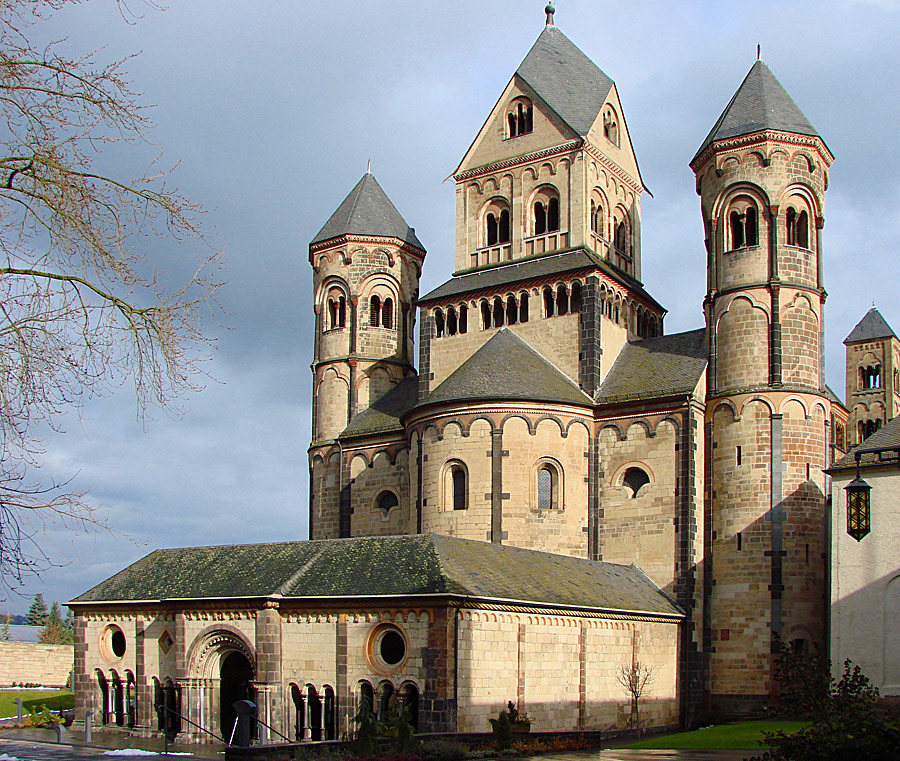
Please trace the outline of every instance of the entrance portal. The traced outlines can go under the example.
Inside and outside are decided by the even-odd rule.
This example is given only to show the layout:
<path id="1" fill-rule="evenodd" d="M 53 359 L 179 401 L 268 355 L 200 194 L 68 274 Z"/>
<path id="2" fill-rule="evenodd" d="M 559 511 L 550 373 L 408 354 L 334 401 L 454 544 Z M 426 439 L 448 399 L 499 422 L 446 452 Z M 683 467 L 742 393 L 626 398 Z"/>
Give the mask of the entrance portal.
<path id="1" fill-rule="evenodd" d="M 227 742 L 230 738 L 235 726 L 236 714 L 232 704 L 239 700 L 250 700 L 255 702 L 254 692 L 251 682 L 253 675 L 252 665 L 242 653 L 233 651 L 223 658 L 221 665 L 220 678 L 221 734 Z"/>

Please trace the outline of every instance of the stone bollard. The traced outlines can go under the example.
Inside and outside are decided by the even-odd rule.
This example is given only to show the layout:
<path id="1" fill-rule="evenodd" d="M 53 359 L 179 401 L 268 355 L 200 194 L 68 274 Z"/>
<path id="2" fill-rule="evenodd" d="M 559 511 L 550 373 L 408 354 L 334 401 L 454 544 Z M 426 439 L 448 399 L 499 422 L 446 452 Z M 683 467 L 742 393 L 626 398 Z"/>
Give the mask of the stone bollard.
<path id="1" fill-rule="evenodd" d="M 84 725 L 84 743 L 90 743 L 92 739 L 92 718 L 93 712 L 89 710 L 85 712 Z"/>
<path id="2" fill-rule="evenodd" d="M 21 725 L 23 721 L 23 698 L 15 698 L 15 702 L 17 706 L 17 724 Z"/>
<path id="3" fill-rule="evenodd" d="M 57 736 L 56 743 L 59 744 L 67 742 L 68 738 L 68 734 L 63 724 L 55 724 L 54 727 Z"/>

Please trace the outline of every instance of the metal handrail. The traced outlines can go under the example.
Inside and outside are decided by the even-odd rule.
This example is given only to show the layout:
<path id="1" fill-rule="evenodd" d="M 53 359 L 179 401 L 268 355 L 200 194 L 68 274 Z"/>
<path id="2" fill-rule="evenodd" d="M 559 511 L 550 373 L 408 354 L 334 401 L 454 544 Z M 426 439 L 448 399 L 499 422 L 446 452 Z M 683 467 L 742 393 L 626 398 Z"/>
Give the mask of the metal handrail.
<path id="1" fill-rule="evenodd" d="M 263 721 L 257 716 L 255 721 L 260 724 L 276 734 L 287 742 L 290 743 L 295 743 L 297 740 L 292 740 L 281 733 Z"/>
<path id="2" fill-rule="evenodd" d="M 161 704 L 156 707 L 158 712 L 165 712 L 182 720 L 206 733 L 230 747 L 230 743 L 222 737 L 191 720 L 165 705 Z M 164 727 L 164 755 L 168 755 L 169 733 L 168 728 Z"/>

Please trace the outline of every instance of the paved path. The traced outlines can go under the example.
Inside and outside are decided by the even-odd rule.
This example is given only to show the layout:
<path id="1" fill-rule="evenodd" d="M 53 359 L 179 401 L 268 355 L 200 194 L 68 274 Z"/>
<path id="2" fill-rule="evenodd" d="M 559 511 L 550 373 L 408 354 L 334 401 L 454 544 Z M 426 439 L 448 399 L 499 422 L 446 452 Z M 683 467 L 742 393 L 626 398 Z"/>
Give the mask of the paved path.
<path id="1" fill-rule="evenodd" d="M 737 751 L 733 750 L 713 751 L 608 749 L 600 751 L 582 751 L 563 754 L 549 754 L 532 757 L 521 761 L 741 761 L 753 755 L 755 751 Z M 6 761 L 3 755 L 23 761 L 114 761 L 121 757 L 106 755 L 108 748 L 38 742 L 20 739 L 10 739 L 0 736 L 0 761 Z M 203 754 L 192 758 L 222 758 L 222 752 L 209 747 L 198 748 L 194 746 L 190 749 Z M 134 738 L 127 738 L 130 742 L 126 747 L 136 747 L 141 743 Z M 173 753 L 186 753 L 186 748 L 176 746 L 171 749 Z M 146 756 L 146 758 L 162 758 L 162 748 L 158 748 L 160 756 Z M 179 759 L 186 756 L 172 756 Z"/>

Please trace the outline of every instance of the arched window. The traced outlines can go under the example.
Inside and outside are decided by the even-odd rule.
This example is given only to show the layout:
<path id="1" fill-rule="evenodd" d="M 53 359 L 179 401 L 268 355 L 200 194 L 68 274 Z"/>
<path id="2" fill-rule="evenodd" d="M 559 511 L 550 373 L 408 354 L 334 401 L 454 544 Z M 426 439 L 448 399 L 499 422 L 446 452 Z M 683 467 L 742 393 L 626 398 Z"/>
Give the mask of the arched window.
<path id="1" fill-rule="evenodd" d="M 418 731 L 418 725 L 419 691 L 415 684 L 408 682 L 402 687 L 401 694 L 401 699 L 404 707 L 407 712 L 408 721 L 415 731 Z"/>
<path id="2" fill-rule="evenodd" d="M 789 207 L 786 214 L 786 234 L 787 244 L 809 249 L 809 216 L 807 211 L 803 209 L 798 212 L 794 207 Z"/>
<path id="3" fill-rule="evenodd" d="M 492 328 L 491 313 L 491 309 L 489 303 L 485 300 L 481 302 L 480 306 L 482 322 L 482 329 L 485 330 Z"/>
<path id="4" fill-rule="evenodd" d="M 559 231 L 560 227 L 560 203 L 558 191 L 552 186 L 547 185 L 539 189 L 534 196 L 533 205 L 532 234 L 536 236 Z"/>
<path id="5" fill-rule="evenodd" d="M 519 296 L 519 323 L 527 323 L 529 318 L 528 309 L 529 296 L 527 292 L 522 292 Z"/>
<path id="6" fill-rule="evenodd" d="M 861 368 L 861 385 L 864 390 L 881 388 L 881 365 L 875 365 L 864 368 Z"/>
<path id="7" fill-rule="evenodd" d="M 312 684 L 306 685 L 307 693 L 306 697 L 307 707 L 307 715 L 310 739 L 313 741 L 322 741 L 322 701 L 316 689 Z"/>
<path id="8" fill-rule="evenodd" d="M 446 466 L 445 473 L 444 502 L 444 508 L 448 510 L 465 510 L 468 506 L 468 498 L 467 471 L 461 461 L 452 461 Z"/>
<path id="9" fill-rule="evenodd" d="M 618 252 L 629 255 L 630 251 L 628 229 L 624 220 L 617 222 L 615 226 L 614 243 L 614 247 Z"/>
<path id="10" fill-rule="evenodd" d="M 327 300 L 327 329 L 330 330 L 344 328 L 346 323 L 346 299 L 343 293 L 337 288 L 332 288 L 329 292 Z"/>
<path id="11" fill-rule="evenodd" d="M 442 310 L 436 309 L 434 313 L 435 329 L 435 334 L 437 338 L 443 337 L 445 330 L 445 325 L 444 316 Z"/>
<path id="12" fill-rule="evenodd" d="M 129 669 L 126 673 L 125 707 L 128 727 L 132 728 L 136 725 L 137 707 L 137 699 L 136 682 L 134 674 Z"/>
<path id="13" fill-rule="evenodd" d="M 650 479 L 646 472 L 642 469 L 637 467 L 631 467 L 626 470 L 623 479 L 623 484 L 631 493 L 631 498 L 636 498 L 643 487 L 650 483 Z"/>
<path id="14" fill-rule="evenodd" d="M 468 308 L 466 304 L 462 304 L 459 308 L 458 329 L 460 334 L 465 334 L 467 331 L 467 316 Z"/>
<path id="15" fill-rule="evenodd" d="M 104 673 L 99 668 L 96 672 L 100 694 L 100 703 L 101 711 L 100 715 L 101 723 L 105 725 L 109 723 L 112 712 L 111 697 L 109 685 Z"/>
<path id="16" fill-rule="evenodd" d="M 508 243 L 510 240 L 510 225 L 511 219 L 509 209 L 503 209 L 500 213 L 498 228 L 498 243 Z"/>
<path id="17" fill-rule="evenodd" d="M 387 296 L 384 301 L 382 309 L 382 327 L 389 329 L 393 328 L 393 299 Z"/>
<path id="18" fill-rule="evenodd" d="M 303 740 L 305 736 L 305 700 L 302 693 L 297 685 L 292 683 L 290 686 L 291 696 L 294 712 L 294 722 L 293 720 L 295 740 L 299 742 Z"/>
<path id="19" fill-rule="evenodd" d="M 493 302 L 493 327 L 502 327 L 504 324 L 504 312 L 505 312 L 503 300 L 499 296 L 495 296 Z"/>
<path id="20" fill-rule="evenodd" d="M 371 684 L 365 680 L 359 681 L 359 698 L 360 704 L 366 701 L 370 709 L 373 713 L 376 709 L 374 699 L 374 690 Z"/>
<path id="21" fill-rule="evenodd" d="M 557 286 L 556 303 L 556 313 L 560 316 L 568 314 L 568 293 L 565 284 L 561 284 Z"/>
<path id="22" fill-rule="evenodd" d="M 514 295 L 508 295 L 506 303 L 506 325 L 515 325 L 518 321 L 518 307 L 516 303 Z"/>
<path id="23" fill-rule="evenodd" d="M 447 317 L 447 333 L 451 336 L 455 335 L 458 331 L 458 322 L 455 308 L 451 306 L 448 308 Z"/>
<path id="24" fill-rule="evenodd" d="M 553 289 L 547 285 L 543 290 L 544 310 L 544 317 L 550 317 L 554 316 L 554 311 L 555 301 Z"/>
<path id="25" fill-rule="evenodd" d="M 372 295 L 370 299 L 370 327 L 377 327 L 380 325 L 381 311 L 381 301 L 378 295 Z"/>
<path id="26" fill-rule="evenodd" d="M 507 200 L 501 197 L 491 198 L 482 211 L 484 220 L 483 237 L 480 243 L 480 247 L 489 247 L 510 242 L 510 228 L 511 218 L 509 204 Z M 482 264 L 489 262 L 483 259 Z"/>
<path id="27" fill-rule="evenodd" d="M 601 238 L 605 238 L 605 220 L 603 207 L 601 203 L 598 199 L 592 199 L 591 204 L 591 214 L 590 218 L 591 232 Z"/>
<path id="28" fill-rule="evenodd" d="M 604 112 L 603 123 L 603 127 L 604 137 L 618 147 L 619 145 L 619 133 L 616 114 L 612 107 L 608 106 Z"/>
<path id="29" fill-rule="evenodd" d="M 556 463 L 546 461 L 539 464 L 537 471 L 537 505 L 539 510 L 556 510 L 561 509 L 560 493 L 561 489 L 561 474 L 560 469 Z"/>
<path id="30" fill-rule="evenodd" d="M 577 313 L 581 311 L 581 287 L 580 283 L 576 282 L 571 285 L 570 306 L 570 312 Z"/>
<path id="31" fill-rule="evenodd" d="M 385 514 L 389 513 L 391 509 L 399 505 L 398 497 L 391 491 L 383 491 L 378 497 L 376 501 L 377 507 Z"/>
<path id="32" fill-rule="evenodd" d="M 394 695 L 394 686 L 389 682 L 384 680 L 379 687 L 380 697 L 378 706 L 377 717 L 378 721 L 384 721 L 388 717 L 392 698 Z"/>
<path id="33" fill-rule="evenodd" d="M 526 98 L 521 97 L 516 99 L 511 103 L 507 113 L 508 138 L 512 138 L 533 132 L 533 107 L 531 102 Z"/>
<path id="34" fill-rule="evenodd" d="M 336 711 L 335 694 L 334 689 L 330 686 L 325 686 L 324 693 L 324 726 L 325 740 L 333 740 L 337 739 Z"/>
<path id="35" fill-rule="evenodd" d="M 499 228 L 497 217 L 492 213 L 488 213 L 486 216 L 486 243 L 489 247 L 495 245 L 498 241 L 498 226 Z"/>
<path id="36" fill-rule="evenodd" d="M 758 216 L 755 204 L 749 198 L 741 198 L 733 203 L 728 214 L 728 230 L 729 240 L 727 244 L 728 250 L 735 250 L 740 248 L 758 245 Z"/>

